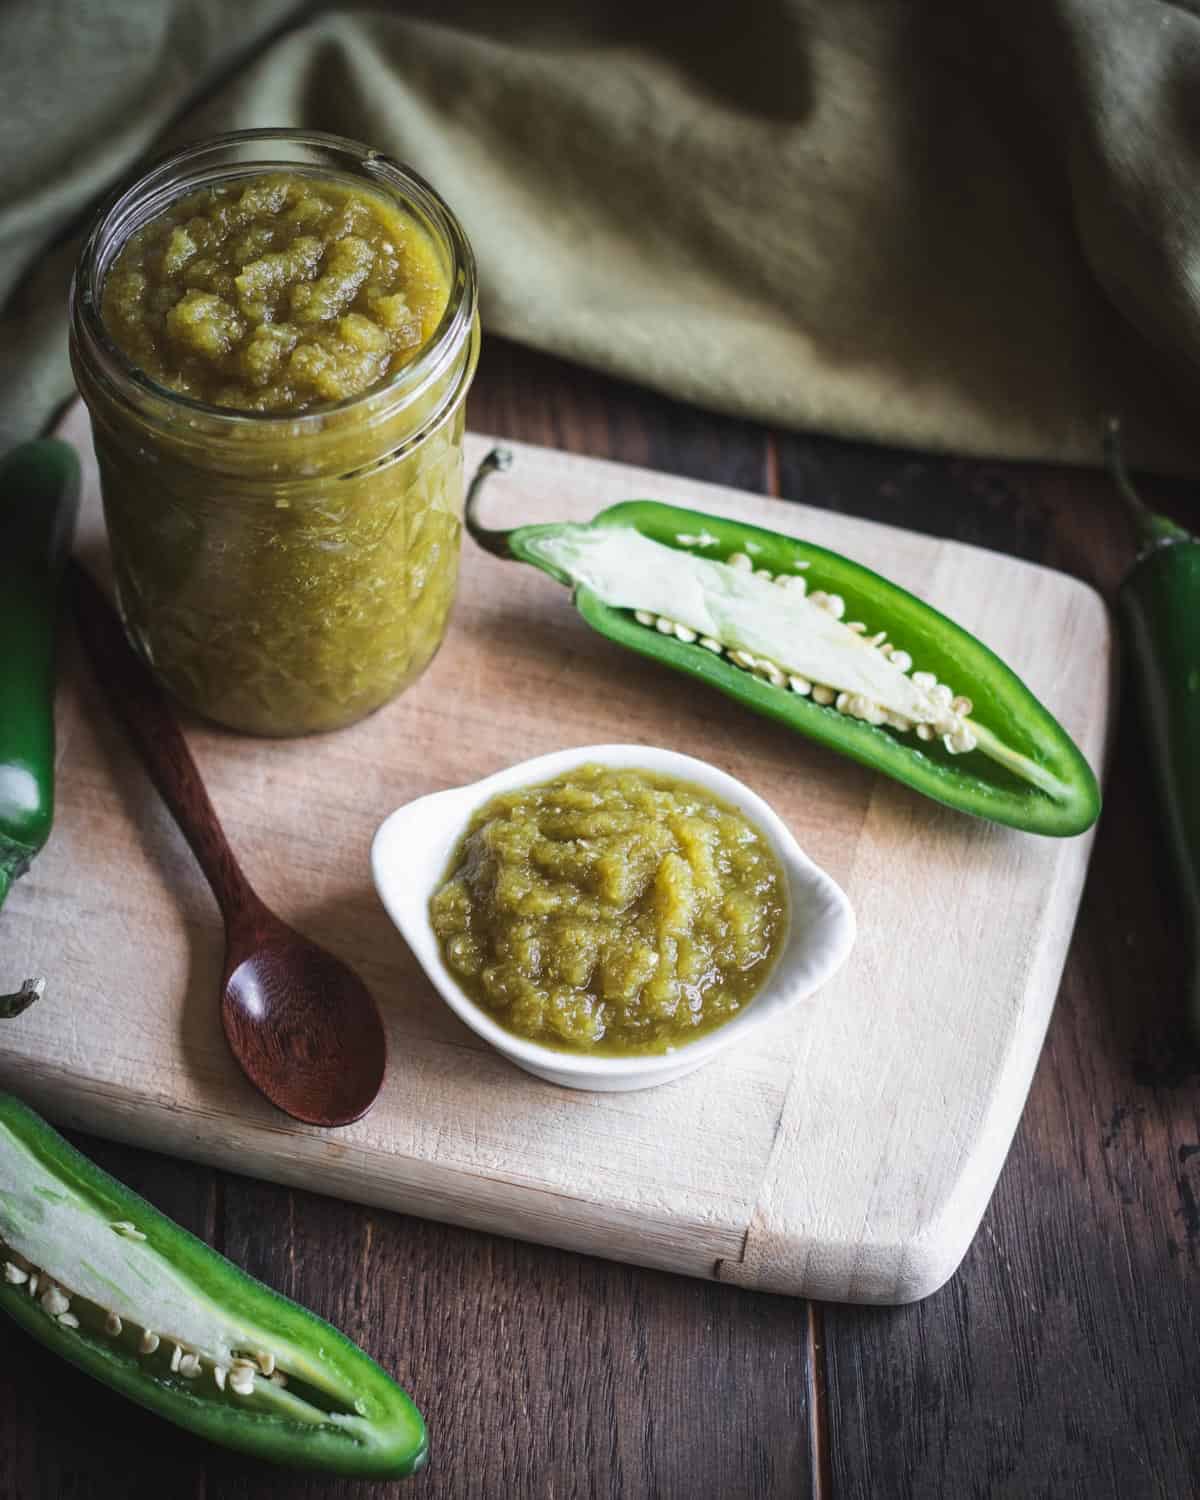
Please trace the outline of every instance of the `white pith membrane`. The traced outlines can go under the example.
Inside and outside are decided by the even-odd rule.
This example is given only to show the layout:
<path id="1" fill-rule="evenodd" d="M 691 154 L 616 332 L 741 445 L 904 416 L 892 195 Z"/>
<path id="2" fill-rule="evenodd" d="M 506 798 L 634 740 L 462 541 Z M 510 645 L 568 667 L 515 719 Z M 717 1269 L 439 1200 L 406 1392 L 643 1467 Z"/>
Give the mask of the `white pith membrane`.
<path id="1" fill-rule="evenodd" d="M 640 624 L 717 655 L 784 692 L 789 691 L 868 724 L 930 741 L 938 737 L 951 755 L 978 750 L 1030 784 L 1055 795 L 1063 790 L 1056 777 L 1007 745 L 971 717 L 974 705 L 927 671 L 914 670 L 913 658 L 864 621 L 844 621 L 845 601 L 838 595 L 810 589 L 802 572 L 773 575 L 756 567 L 748 553 L 738 552 L 721 561 L 684 549 L 714 543 L 716 538 L 679 535 L 680 550 L 647 538 L 633 527 L 565 525 L 528 538 L 527 548 L 575 584 L 586 587 L 608 606 L 632 611 Z"/>
<path id="2" fill-rule="evenodd" d="M 0 1133 L 0 1240 L 0 1282 L 28 1296 L 48 1318 L 76 1336 L 110 1344 L 139 1361 L 149 1376 L 176 1381 L 213 1399 L 226 1392 L 232 1401 L 307 1425 L 335 1424 L 350 1437 L 366 1439 L 370 1430 L 344 1393 L 333 1387 L 329 1371 L 319 1369 L 288 1341 L 272 1339 L 232 1318 L 173 1269 L 131 1220 L 104 1220 L 71 1193 L 9 1131 Z M 330 1411 L 287 1389 L 289 1373 L 309 1392 L 344 1408 Z"/>

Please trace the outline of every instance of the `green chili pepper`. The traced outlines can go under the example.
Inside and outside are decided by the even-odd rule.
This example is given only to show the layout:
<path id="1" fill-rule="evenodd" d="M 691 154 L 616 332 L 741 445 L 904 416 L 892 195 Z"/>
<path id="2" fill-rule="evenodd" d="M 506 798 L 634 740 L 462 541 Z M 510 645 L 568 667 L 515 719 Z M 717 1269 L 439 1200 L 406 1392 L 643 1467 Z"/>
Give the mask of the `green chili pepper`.
<path id="1" fill-rule="evenodd" d="M 406 1393 L 360 1349 L 324 1321 L 255 1281 L 90 1162 L 23 1104 L 0 1092 L 0 1308 L 53 1351 L 135 1402 L 214 1442 L 275 1462 L 362 1477 L 401 1477 L 423 1467 L 428 1452 L 424 1422 Z"/>
<path id="2" fill-rule="evenodd" d="M 615 642 L 690 675 L 746 705 L 953 808 L 1031 832 L 1060 836 L 1080 834 L 1094 823 L 1101 806 L 1096 778 L 1078 747 L 1014 672 L 973 636 L 899 586 L 827 549 L 741 522 L 643 500 L 612 505 L 586 524 L 529 525 L 504 533 L 483 527 L 477 515 L 482 485 L 490 473 L 509 466 L 507 450 L 495 450 L 481 463 L 468 492 L 465 524 L 476 542 L 496 555 L 534 564 L 574 590 L 575 603 L 589 626 Z"/>
<path id="3" fill-rule="evenodd" d="M 1128 507 L 1139 544 L 1138 555 L 1119 592 L 1118 601 L 1126 668 L 1133 681 L 1158 792 L 1163 823 L 1184 909 L 1188 958 L 1188 1011 L 1195 1028 L 1200 1032 L 1200 540 L 1169 518 L 1150 512 L 1133 489 L 1121 460 L 1117 424 L 1112 423 L 1107 436 L 1106 453 L 1115 482 Z"/>
<path id="4" fill-rule="evenodd" d="M 70 545 L 78 509 L 79 467 L 75 451 L 66 443 L 47 438 L 15 448 L 0 465 L 0 813 L 0 905 L 14 879 L 24 873 L 49 836 L 53 815 L 54 742 L 54 659 L 61 573 Z"/>

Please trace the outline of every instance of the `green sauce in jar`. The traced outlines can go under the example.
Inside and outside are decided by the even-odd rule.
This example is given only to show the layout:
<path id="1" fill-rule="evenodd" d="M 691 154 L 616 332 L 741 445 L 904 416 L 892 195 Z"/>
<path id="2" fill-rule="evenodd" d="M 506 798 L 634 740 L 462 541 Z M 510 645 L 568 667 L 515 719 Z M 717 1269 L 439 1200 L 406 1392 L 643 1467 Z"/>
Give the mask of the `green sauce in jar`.
<path id="1" fill-rule="evenodd" d="M 587 765 L 548 782 L 495 796 L 472 817 L 429 908 L 444 961 L 466 994 L 509 1031 L 555 1049 L 613 1056 L 663 1053 L 704 1034 L 734 1017 L 763 986 L 781 949 L 787 926 L 787 882 L 768 840 L 742 813 L 699 786 L 654 772 Z"/>
<path id="2" fill-rule="evenodd" d="M 119 603 L 130 638 L 168 688 L 200 714 L 241 731 L 288 736 L 337 728 L 377 708 L 418 677 L 441 643 L 455 591 L 461 525 L 463 405 L 479 349 L 473 260 L 460 228 L 430 188 L 396 165 L 337 138 L 294 132 L 251 132 L 190 148 L 133 184 L 99 220 L 83 253 L 73 301 L 72 357 L 92 420 Z M 289 160 L 264 164 L 264 144 Z"/>
<path id="3" fill-rule="evenodd" d="M 103 283 L 101 316 L 110 334 L 126 356 L 162 387 L 217 407 L 264 412 L 304 412 L 315 405 L 355 397 L 403 367 L 434 333 L 448 299 L 447 275 L 428 236 L 410 215 L 380 194 L 350 183 L 293 172 L 276 172 L 206 187 L 171 204 L 125 241 Z"/>

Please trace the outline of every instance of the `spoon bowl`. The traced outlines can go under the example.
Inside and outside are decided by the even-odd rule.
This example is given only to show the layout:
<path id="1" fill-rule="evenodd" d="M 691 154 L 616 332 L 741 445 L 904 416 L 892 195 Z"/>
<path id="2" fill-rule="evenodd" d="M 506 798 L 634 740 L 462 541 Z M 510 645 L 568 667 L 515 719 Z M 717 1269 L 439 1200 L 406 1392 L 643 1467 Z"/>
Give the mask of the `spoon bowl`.
<path id="1" fill-rule="evenodd" d="M 375 1002 L 359 976 L 341 961 L 277 919 L 264 906 L 261 913 L 270 920 L 258 929 L 251 944 L 231 941 L 227 948 L 221 998 L 221 1020 L 231 1050 L 252 1083 L 277 1107 L 299 1121 L 327 1127 L 348 1124 L 364 1115 L 380 1090 L 386 1066 L 386 1037 Z"/>
<path id="2" fill-rule="evenodd" d="M 347 965 L 288 926 L 263 903 L 244 876 L 225 837 L 184 738 L 161 689 L 126 640 L 118 616 L 88 572 L 73 565 L 72 598 L 82 644 L 158 790 L 193 851 L 220 907 L 226 930 L 226 951 L 220 1003 L 222 1022 L 231 1051 L 249 1080 L 279 1109 L 301 1122 L 326 1127 L 345 1125 L 365 1115 L 379 1093 L 386 1065 L 386 1037 L 378 1010 L 364 983 Z"/>

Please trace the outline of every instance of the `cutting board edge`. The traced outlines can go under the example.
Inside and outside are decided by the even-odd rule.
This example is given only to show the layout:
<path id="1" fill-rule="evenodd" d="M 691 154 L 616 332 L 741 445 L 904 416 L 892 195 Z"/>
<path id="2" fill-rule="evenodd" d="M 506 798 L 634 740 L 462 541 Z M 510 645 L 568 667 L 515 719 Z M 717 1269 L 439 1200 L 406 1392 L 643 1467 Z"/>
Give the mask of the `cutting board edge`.
<path id="1" fill-rule="evenodd" d="M 27 1059 L 15 1059 L 19 1069 L 9 1069 L 9 1057 L 0 1053 L 0 1084 L 65 1131 L 78 1131 L 144 1150 L 152 1149 L 239 1175 L 390 1211 L 570 1251 L 713 1280 L 720 1260 L 741 1252 L 745 1229 L 677 1217 L 667 1226 L 612 1202 L 596 1202 L 449 1165 L 403 1156 L 281 1121 L 276 1125 L 239 1117 L 236 1135 L 224 1141 L 204 1138 L 196 1128 L 211 1119 L 207 1112 L 131 1096 L 123 1100 L 109 1088 L 69 1068 L 41 1066 L 33 1071 Z M 319 1186 L 314 1186 L 312 1171 L 318 1160 L 326 1167 Z M 153 1147 L 146 1145 L 150 1121 L 157 1123 Z M 455 1196 L 455 1186 L 473 1190 L 471 1199 Z M 334 1162 L 346 1191 L 335 1187 Z"/>
<path id="2" fill-rule="evenodd" d="M 948 1191 L 927 1209 L 922 1225 L 907 1237 L 887 1233 L 885 1225 L 854 1240 L 812 1236 L 805 1213 L 786 1210 L 786 1185 L 775 1182 L 775 1172 L 787 1155 L 786 1105 L 770 1160 L 760 1185 L 740 1257 L 720 1262 L 717 1279 L 752 1290 L 858 1305 L 909 1305 L 935 1294 L 954 1277 L 970 1249 L 991 1201 L 1021 1121 L 1057 1001 L 1098 831 L 1098 822 L 1083 834 L 1061 842 L 1056 895 L 1066 883 L 1070 899 L 1056 907 L 1058 920 L 1042 927 L 1025 983 L 1023 1005 L 1012 1016 L 986 1107 Z M 1114 700 L 1110 691 L 1089 728 L 1085 743 L 1102 779 L 1110 762 Z M 1106 658 L 1111 666 L 1112 631 L 1106 630 Z"/>

